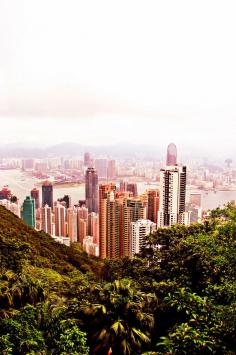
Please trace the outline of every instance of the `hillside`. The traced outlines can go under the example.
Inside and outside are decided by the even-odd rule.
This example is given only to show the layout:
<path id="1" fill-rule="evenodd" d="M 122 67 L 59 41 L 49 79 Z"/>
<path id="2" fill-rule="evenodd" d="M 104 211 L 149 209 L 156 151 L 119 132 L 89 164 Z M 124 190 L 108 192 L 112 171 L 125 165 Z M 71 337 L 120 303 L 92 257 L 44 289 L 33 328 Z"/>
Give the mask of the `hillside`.
<path id="1" fill-rule="evenodd" d="M 212 219 L 202 224 L 197 224 L 190 227 L 178 226 L 167 229 L 161 229 L 146 238 L 146 246 L 139 255 L 132 260 L 127 258 L 101 261 L 97 259 L 91 259 L 76 246 L 68 248 L 55 242 L 45 233 L 35 231 L 25 225 L 22 221 L 0 206 L 0 354 L 66 354 L 81 355 L 96 354 L 107 355 L 110 348 L 113 355 L 152 354 L 235 354 L 236 342 L 236 208 L 230 205 L 222 210 L 218 209 L 212 212 Z M 162 249 L 157 248 L 158 243 L 162 245 Z"/>

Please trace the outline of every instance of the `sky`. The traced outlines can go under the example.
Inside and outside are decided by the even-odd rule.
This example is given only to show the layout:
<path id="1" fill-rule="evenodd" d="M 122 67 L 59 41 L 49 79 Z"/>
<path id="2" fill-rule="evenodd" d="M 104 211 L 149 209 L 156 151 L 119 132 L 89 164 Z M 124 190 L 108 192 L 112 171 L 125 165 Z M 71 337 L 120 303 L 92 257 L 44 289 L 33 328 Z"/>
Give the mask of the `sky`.
<path id="1" fill-rule="evenodd" d="M 186 0 L 119 0 L 0 0 L 0 107 L 1 143 L 25 143 L 33 145 L 46 145 L 68 141 L 91 145 L 114 144 L 125 141 L 139 144 L 165 145 L 172 141 L 184 149 L 198 149 L 202 152 L 209 151 L 215 154 L 235 152 L 236 120 L 236 49 L 235 42 L 236 24 L 235 17 L 236 1 Z"/>

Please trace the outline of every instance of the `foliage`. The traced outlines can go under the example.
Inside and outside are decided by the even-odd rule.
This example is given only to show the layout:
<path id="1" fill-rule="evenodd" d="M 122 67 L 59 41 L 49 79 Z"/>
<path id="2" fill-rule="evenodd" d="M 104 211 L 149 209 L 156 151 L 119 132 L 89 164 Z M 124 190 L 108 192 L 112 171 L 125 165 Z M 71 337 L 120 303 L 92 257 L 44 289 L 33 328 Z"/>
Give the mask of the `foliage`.
<path id="1" fill-rule="evenodd" d="M 113 354 L 227 354 L 236 354 L 236 209 L 232 203 L 223 208 L 212 211 L 210 219 L 201 224 L 194 224 L 190 227 L 178 226 L 160 229 L 146 237 L 146 242 L 140 254 L 133 259 L 125 258 L 102 261 L 96 258 L 90 258 L 76 244 L 69 248 L 55 242 L 45 232 L 36 232 L 0 205 L 0 353 L 4 355 L 20 354 L 78 354 L 83 355 L 94 354 L 107 354 L 111 350 Z"/>

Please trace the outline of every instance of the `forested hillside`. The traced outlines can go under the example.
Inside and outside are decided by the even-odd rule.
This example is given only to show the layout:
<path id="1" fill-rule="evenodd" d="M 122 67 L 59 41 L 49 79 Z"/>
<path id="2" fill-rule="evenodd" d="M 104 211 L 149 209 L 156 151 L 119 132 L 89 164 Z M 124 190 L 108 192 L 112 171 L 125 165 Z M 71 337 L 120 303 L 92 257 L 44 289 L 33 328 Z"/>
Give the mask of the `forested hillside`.
<path id="1" fill-rule="evenodd" d="M 69 248 L 53 241 L 51 237 L 42 232 L 37 232 L 26 226 L 22 221 L 0 206 L 0 354 L 107 354 L 112 351 L 112 355 L 127 354 L 236 354 L 236 208 L 230 205 L 226 209 L 213 211 L 211 220 L 190 227 L 176 226 L 169 229 L 160 229 L 155 233 L 147 237 L 146 246 L 138 256 L 132 260 L 126 258 L 102 261 L 89 257 L 76 246 Z"/>

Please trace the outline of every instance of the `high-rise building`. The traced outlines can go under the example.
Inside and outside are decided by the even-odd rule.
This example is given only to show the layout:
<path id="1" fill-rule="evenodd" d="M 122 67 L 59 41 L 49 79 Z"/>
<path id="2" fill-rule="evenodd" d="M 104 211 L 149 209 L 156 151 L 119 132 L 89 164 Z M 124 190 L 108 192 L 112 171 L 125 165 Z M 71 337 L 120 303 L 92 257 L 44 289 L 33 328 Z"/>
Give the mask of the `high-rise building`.
<path id="1" fill-rule="evenodd" d="M 133 196 L 133 197 L 137 197 L 138 195 L 137 188 L 137 184 L 135 183 L 127 183 L 127 187 L 126 188 L 128 192 L 132 192 Z"/>
<path id="2" fill-rule="evenodd" d="M 62 237 L 66 237 L 66 208 L 58 202 L 57 202 L 54 207 L 55 226 L 55 236 Z"/>
<path id="3" fill-rule="evenodd" d="M 107 176 L 108 180 L 114 180 L 116 177 L 116 164 L 115 160 L 109 160 L 108 163 L 107 172 Z"/>
<path id="4" fill-rule="evenodd" d="M 105 179 L 106 181 L 107 177 L 107 169 L 108 165 L 107 163 L 107 159 L 96 159 L 95 162 L 95 167 L 97 171 L 98 177 L 100 179 Z"/>
<path id="5" fill-rule="evenodd" d="M 177 149 L 175 144 L 173 143 L 172 143 L 168 145 L 167 152 L 167 156 L 166 165 L 169 166 L 175 166 L 177 163 Z"/>
<path id="6" fill-rule="evenodd" d="M 23 219 L 25 223 L 34 228 L 35 228 L 36 224 L 36 213 L 35 204 L 35 200 L 33 199 L 29 196 L 27 196 L 23 203 L 22 208 L 22 219 Z"/>
<path id="7" fill-rule="evenodd" d="M 155 230 L 156 230 L 156 224 L 149 220 L 144 220 L 140 219 L 135 222 L 131 222 L 130 229 L 131 227 L 131 244 L 130 257 L 132 257 L 136 254 L 140 252 L 142 247 L 145 243 L 145 236 L 149 235 L 151 233 Z"/>
<path id="8" fill-rule="evenodd" d="M 88 235 L 88 208 L 84 206 L 77 208 L 77 239 L 81 244 L 81 246 L 83 242 L 83 238 Z"/>
<path id="9" fill-rule="evenodd" d="M 45 232 L 51 235 L 53 234 L 52 221 L 52 208 L 47 205 L 46 204 L 43 208 L 42 206 L 40 210 L 41 214 L 41 229 Z"/>
<path id="10" fill-rule="evenodd" d="M 93 212 L 89 214 L 88 219 L 88 235 L 92 237 L 93 237 L 93 242 L 96 244 L 100 243 L 99 242 L 99 219 L 98 214 L 97 214 Z"/>
<path id="11" fill-rule="evenodd" d="M 147 191 L 148 200 L 147 213 L 147 219 L 155 223 L 157 223 L 157 215 L 159 208 L 159 190 L 157 190 L 151 189 Z"/>
<path id="12" fill-rule="evenodd" d="M 116 237 L 111 233 L 115 233 L 114 218 L 114 213 L 115 215 L 113 203 L 114 199 L 114 194 L 117 187 L 113 184 L 100 184 L 99 187 L 99 253 L 101 258 L 109 257 L 109 255 L 111 248 L 111 239 L 113 242 Z M 112 209 L 112 211 L 109 210 Z"/>
<path id="13" fill-rule="evenodd" d="M 67 209 L 67 214 L 68 232 L 68 237 L 70 238 L 71 242 L 76 242 L 77 240 L 77 233 L 78 235 L 77 226 L 77 212 L 76 208 L 72 208 L 72 207 Z"/>
<path id="14" fill-rule="evenodd" d="M 42 206 L 43 208 L 46 204 L 47 205 L 52 208 L 53 208 L 53 185 L 49 182 L 47 181 L 43 183 L 42 188 Z"/>
<path id="15" fill-rule="evenodd" d="M 146 215 L 146 209 L 144 206 L 142 201 L 138 198 L 127 198 L 129 199 L 124 199 L 123 203 L 122 218 L 122 229 L 121 240 L 120 244 L 121 244 L 120 256 L 129 256 L 130 258 L 131 252 L 131 233 L 130 226 L 132 222 L 135 222 L 140 219 L 145 219 Z"/>
<path id="16" fill-rule="evenodd" d="M 88 209 L 89 213 L 93 212 L 97 213 L 98 211 L 98 177 L 96 169 L 92 168 L 88 168 L 86 172 L 85 181 L 85 189 L 86 201 L 86 205 Z"/>
<path id="17" fill-rule="evenodd" d="M 174 166 L 170 166 L 160 170 L 160 205 L 158 215 L 158 227 L 170 226 L 177 223 L 182 223 L 183 219 L 181 215 L 185 212 L 186 183 L 186 167 Z"/>
<path id="18" fill-rule="evenodd" d="M 36 209 L 40 208 L 40 200 L 39 193 L 39 189 L 35 188 L 31 190 L 31 198 L 34 199 L 35 199 L 35 203 Z"/>

